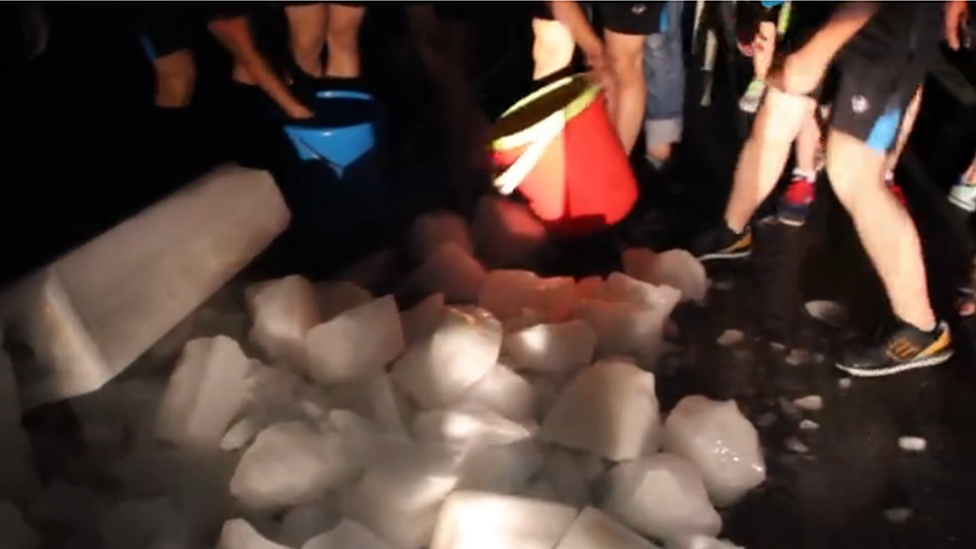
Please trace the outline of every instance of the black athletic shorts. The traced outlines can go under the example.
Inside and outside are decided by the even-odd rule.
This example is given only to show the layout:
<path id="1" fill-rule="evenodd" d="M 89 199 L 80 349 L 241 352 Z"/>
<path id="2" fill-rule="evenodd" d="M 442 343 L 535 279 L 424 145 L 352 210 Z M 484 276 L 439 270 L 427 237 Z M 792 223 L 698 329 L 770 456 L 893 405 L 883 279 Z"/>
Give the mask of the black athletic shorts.
<path id="1" fill-rule="evenodd" d="M 621 34 L 634 35 L 648 35 L 657 33 L 667 27 L 668 23 L 665 19 L 667 12 L 664 8 L 665 2 L 659 1 L 657 2 L 594 2 L 594 7 L 598 10 L 604 29 Z"/>
<path id="2" fill-rule="evenodd" d="M 883 3 L 874 17 L 840 52 L 835 66 L 839 77 L 833 103 L 831 127 L 864 141 L 871 149 L 882 152 L 890 150 L 894 145 L 903 113 L 938 55 L 938 44 L 942 36 L 942 5 L 938 3 L 918 2 L 893 3 Z"/>

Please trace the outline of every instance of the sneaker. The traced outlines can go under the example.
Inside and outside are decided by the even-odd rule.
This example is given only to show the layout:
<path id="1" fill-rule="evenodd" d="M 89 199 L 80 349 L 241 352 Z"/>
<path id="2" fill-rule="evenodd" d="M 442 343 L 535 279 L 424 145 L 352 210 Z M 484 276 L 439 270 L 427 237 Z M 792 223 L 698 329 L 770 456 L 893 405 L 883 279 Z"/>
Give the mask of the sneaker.
<path id="1" fill-rule="evenodd" d="M 838 368 L 856 377 L 881 377 L 915 369 L 935 366 L 946 362 L 953 354 L 951 333 L 947 324 L 940 321 L 932 332 L 925 332 L 907 323 L 899 322 L 898 326 L 878 344 L 845 354 L 844 359 L 836 364 Z"/>
<path id="2" fill-rule="evenodd" d="M 699 261 L 704 262 L 716 260 L 742 259 L 747 257 L 751 254 L 752 244 L 752 234 L 748 226 L 742 233 L 736 233 L 724 224 L 700 236 L 692 245 L 692 252 Z"/>
<path id="3" fill-rule="evenodd" d="M 751 114 L 756 114 L 766 88 L 765 82 L 758 79 L 753 79 L 749 85 L 745 93 L 739 101 L 739 108 L 744 112 Z"/>
<path id="4" fill-rule="evenodd" d="M 894 180 L 894 175 L 889 173 L 886 177 L 885 181 L 888 189 L 903 207 L 907 207 L 907 202 L 903 191 L 899 184 Z"/>
<path id="5" fill-rule="evenodd" d="M 951 189 L 948 198 L 950 203 L 963 210 L 971 213 L 976 211 L 976 184 L 968 184 L 961 178 Z"/>
<path id="6" fill-rule="evenodd" d="M 777 209 L 777 218 L 780 223 L 790 226 L 802 226 L 807 219 L 811 206 L 814 201 L 816 193 L 816 178 L 805 174 L 795 173 L 786 191 L 780 200 Z"/>

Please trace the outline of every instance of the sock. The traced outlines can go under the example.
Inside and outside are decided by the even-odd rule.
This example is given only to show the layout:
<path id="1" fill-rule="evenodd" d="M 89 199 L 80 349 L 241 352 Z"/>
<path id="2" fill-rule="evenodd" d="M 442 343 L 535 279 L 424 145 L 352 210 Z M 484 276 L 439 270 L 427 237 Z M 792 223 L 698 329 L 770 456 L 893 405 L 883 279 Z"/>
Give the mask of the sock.
<path id="1" fill-rule="evenodd" d="M 791 172 L 794 178 L 800 177 L 812 181 L 816 179 L 816 172 L 813 172 L 796 168 Z"/>

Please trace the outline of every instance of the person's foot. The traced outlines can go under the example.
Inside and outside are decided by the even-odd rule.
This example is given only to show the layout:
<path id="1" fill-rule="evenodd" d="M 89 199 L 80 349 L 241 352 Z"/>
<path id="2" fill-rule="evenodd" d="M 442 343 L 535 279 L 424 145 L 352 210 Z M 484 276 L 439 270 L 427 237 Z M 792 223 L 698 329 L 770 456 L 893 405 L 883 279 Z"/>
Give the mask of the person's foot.
<path id="1" fill-rule="evenodd" d="M 961 179 L 951 188 L 948 198 L 950 203 L 966 212 L 972 212 L 976 211 L 976 184 L 970 184 Z"/>
<path id="2" fill-rule="evenodd" d="M 934 330 L 926 332 L 910 324 L 899 321 L 895 327 L 890 331 L 876 344 L 846 353 L 843 359 L 835 364 L 838 368 L 856 377 L 881 377 L 895 374 L 914 369 L 936 366 L 945 362 L 953 355 L 952 340 L 948 324 L 939 321 Z"/>
<path id="3" fill-rule="evenodd" d="M 903 207 L 907 207 L 907 202 L 903 191 L 899 184 L 896 181 L 893 173 L 889 172 L 885 178 L 885 182 L 888 189 Z"/>
<path id="4" fill-rule="evenodd" d="M 765 82 L 758 79 L 752 80 L 743 96 L 740 98 L 739 105 L 740 110 L 747 113 L 752 114 L 756 113 L 760 104 L 766 88 Z"/>
<path id="5" fill-rule="evenodd" d="M 790 226 L 802 226 L 807 219 L 811 207 L 815 199 L 816 193 L 816 174 L 811 174 L 795 170 L 791 181 L 786 191 L 780 200 L 777 209 L 777 218 L 780 223 Z"/>
<path id="6" fill-rule="evenodd" d="M 752 246 L 752 233 L 748 226 L 740 233 L 736 233 L 723 222 L 721 225 L 701 235 L 692 245 L 692 253 L 700 262 L 707 262 L 717 260 L 729 260 L 746 258 L 751 254 Z"/>

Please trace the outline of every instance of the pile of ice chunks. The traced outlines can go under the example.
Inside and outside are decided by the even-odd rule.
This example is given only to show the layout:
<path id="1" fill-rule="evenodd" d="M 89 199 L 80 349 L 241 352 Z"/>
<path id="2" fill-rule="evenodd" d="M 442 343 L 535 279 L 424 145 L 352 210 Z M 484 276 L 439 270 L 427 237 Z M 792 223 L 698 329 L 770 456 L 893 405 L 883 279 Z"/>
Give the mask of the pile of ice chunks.
<path id="1" fill-rule="evenodd" d="M 421 267 L 408 280 L 430 294 L 408 309 L 350 282 L 313 284 L 299 275 L 255 284 L 245 290 L 247 311 L 206 312 L 210 335 L 188 341 L 171 371 L 124 377 L 70 403 L 82 424 L 87 453 L 69 460 L 40 488 L 27 455 L 9 365 L 0 359 L 0 441 L 5 449 L 0 462 L 0 547 L 90 549 L 467 549 L 520 547 L 546 549 L 728 549 L 717 508 L 730 506 L 764 481 L 765 467 L 757 433 L 735 404 L 688 395 L 665 418 L 659 407 L 654 366 L 663 349 L 665 324 L 680 300 L 703 301 L 707 283 L 700 265 L 683 252 L 627 251 L 624 258 L 625 272 L 576 280 L 570 277 L 543 278 L 527 270 L 486 269 L 475 254 L 484 246 L 451 214 L 436 214 L 419 220 L 408 249 Z M 527 229 L 521 233 L 523 250 L 535 233 Z M 507 249 L 495 242 L 494 255 Z"/>

